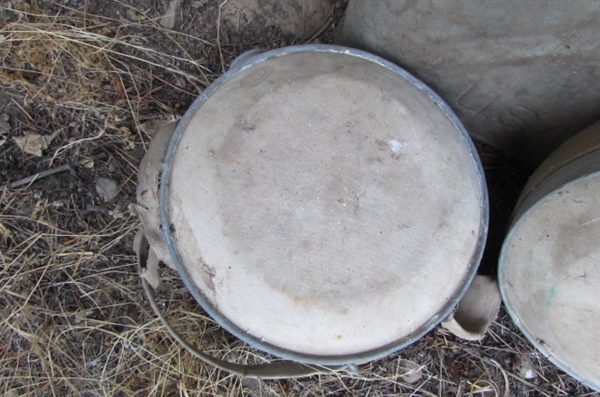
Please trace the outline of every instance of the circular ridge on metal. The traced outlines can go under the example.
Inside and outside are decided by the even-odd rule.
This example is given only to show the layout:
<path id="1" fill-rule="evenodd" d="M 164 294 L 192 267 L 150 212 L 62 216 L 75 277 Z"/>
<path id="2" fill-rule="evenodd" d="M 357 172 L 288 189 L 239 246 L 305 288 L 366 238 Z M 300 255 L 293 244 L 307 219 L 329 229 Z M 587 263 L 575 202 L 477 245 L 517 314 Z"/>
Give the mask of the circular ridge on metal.
<path id="1" fill-rule="evenodd" d="M 482 256 L 488 227 L 488 196 L 482 166 L 472 141 L 458 118 L 443 100 L 426 85 L 398 66 L 390 62 L 366 52 L 339 46 L 325 45 L 304 45 L 278 49 L 258 54 L 248 59 L 246 64 L 240 65 L 222 75 L 206 89 L 202 93 L 193 103 L 179 123 L 170 142 L 165 156 L 160 180 L 159 195 L 159 210 L 163 237 L 171 257 L 187 288 L 208 314 L 232 334 L 254 347 L 276 356 L 297 361 L 325 365 L 334 365 L 364 362 L 385 356 L 405 347 L 424 335 L 450 314 L 472 281 Z M 427 95 L 442 111 L 461 135 L 470 155 L 477 177 L 479 187 L 480 207 L 480 224 L 475 251 L 461 285 L 439 313 L 408 336 L 397 342 L 360 354 L 333 356 L 327 357 L 290 351 L 264 342 L 241 329 L 220 313 L 206 298 L 201 290 L 193 283 L 176 247 L 171 229 L 171 222 L 169 212 L 169 197 L 168 192 L 174 156 L 178 144 L 192 117 L 207 99 L 220 87 L 237 74 L 253 66 L 270 59 L 303 52 L 325 52 L 341 54 L 365 59 L 396 73 Z"/>

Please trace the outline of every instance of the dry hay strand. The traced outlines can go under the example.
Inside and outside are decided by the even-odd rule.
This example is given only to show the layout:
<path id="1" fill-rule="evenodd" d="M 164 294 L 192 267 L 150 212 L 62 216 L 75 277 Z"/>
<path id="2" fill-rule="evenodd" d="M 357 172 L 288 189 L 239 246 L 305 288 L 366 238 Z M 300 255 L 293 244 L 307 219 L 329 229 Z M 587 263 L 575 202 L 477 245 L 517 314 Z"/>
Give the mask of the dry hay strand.
<path id="1" fill-rule="evenodd" d="M 122 134 L 125 129 L 137 131 L 136 144 L 145 147 L 146 137 L 141 135 L 140 126 L 143 121 L 173 114 L 193 100 L 215 77 L 208 69 L 185 53 L 181 56 L 153 48 L 148 37 L 160 36 L 174 48 L 182 47 L 172 34 L 150 20 L 143 26 L 138 23 L 118 24 L 89 15 L 81 16 L 48 16 L 14 11 L 16 20 L 0 28 L 0 84 L 5 91 L 14 93 L 13 102 L 25 116 L 23 122 L 13 129 L 12 136 L 33 132 L 48 136 L 51 131 L 56 142 L 67 142 L 63 150 L 76 148 L 80 143 L 99 138 L 106 130 Z M 145 35 L 134 34 L 138 29 L 146 29 Z M 207 47 L 206 43 L 197 38 L 197 45 Z"/>
<path id="2" fill-rule="evenodd" d="M 127 33 L 129 28 L 137 28 L 140 24 L 124 24 L 120 22 L 118 26 L 90 16 L 84 19 L 72 17 L 55 17 L 19 13 L 19 21 L 7 24 L 0 31 L 3 38 L 0 53 L 4 68 L 0 73 L 3 82 L 13 82 L 33 100 L 37 98 L 61 105 L 73 104 L 94 106 L 98 103 L 109 107 L 122 105 L 129 95 L 134 95 L 130 99 L 133 104 L 146 103 L 145 97 L 151 93 L 145 83 L 161 77 L 153 75 L 152 67 L 185 79 L 198 92 L 210 83 L 208 69 L 191 58 L 168 54 L 145 45 L 145 37 Z M 180 47 L 170 32 L 153 23 L 149 23 L 145 28 L 151 28 Z M 175 92 L 197 95 L 178 85 L 166 82 Z M 203 46 L 207 43 L 197 39 Z M 186 65 L 191 72 L 185 71 Z"/>
<path id="3" fill-rule="evenodd" d="M 0 328 L 0 396 L 119 396 L 170 395 L 179 390 L 207 391 L 211 395 L 224 395 L 234 388 L 239 379 L 218 373 L 212 368 L 206 368 L 172 341 L 161 324 L 147 311 L 131 253 L 122 251 L 124 243 L 130 244 L 130 235 L 138 227 L 137 219 L 130 215 L 115 220 L 105 214 L 91 213 L 81 218 L 82 223 L 76 233 L 57 226 L 52 205 L 36 194 L 25 195 L 10 191 L 2 196 L 0 222 L 1 227 L 0 298 L 1 315 Z M 216 337 L 222 339 L 219 327 L 203 315 L 190 309 L 194 304 L 183 287 L 166 290 L 165 300 L 170 318 L 180 317 L 178 329 L 195 340 Z M 102 227 L 86 227 L 93 222 L 94 217 Z M 236 351 L 227 345 L 221 343 L 223 351 Z"/>
<path id="4" fill-rule="evenodd" d="M 100 167 L 99 153 L 107 156 L 107 173 L 125 176 L 120 183 L 122 201 L 99 204 L 77 179 L 67 174 L 36 189 L 8 190 L 0 194 L 0 394 L 6 396 L 303 396 L 349 397 L 354 396 L 555 396 L 578 395 L 597 396 L 552 366 L 521 337 L 504 313 L 483 342 L 463 342 L 438 329 L 396 354 L 336 373 L 300 379 L 262 381 L 242 378 L 203 364 L 175 343 L 147 305 L 134 265 L 135 258 L 129 246 L 138 223 L 134 210 L 128 207 L 133 201 L 137 168 L 145 138 L 136 127 L 144 120 L 176 112 L 182 94 L 190 102 L 215 76 L 184 51 L 178 55 L 151 46 L 151 36 L 157 34 L 180 49 L 178 34 L 161 29 L 152 18 L 130 24 L 77 14 L 53 17 L 21 12 L 17 20 L 0 28 L 1 85 L 14 91 L 23 118 L 15 133 L 30 131 L 58 133 L 44 164 L 96 161 L 93 171 Z M 209 354 L 240 363 L 256 364 L 276 360 L 232 337 L 202 311 L 174 272 L 161 268 L 162 287 L 158 292 L 161 308 L 180 334 Z M 539 377 L 530 381 L 518 375 L 520 356 L 527 356 Z M 199 46 L 213 49 L 210 44 L 194 38 Z M 223 67 L 222 58 L 218 58 L 216 71 Z M 220 50 L 228 57 L 231 45 Z M 35 122 L 42 115 L 47 122 Z"/>
<path id="5" fill-rule="evenodd" d="M 2 395 L 77 395 L 83 383 L 96 379 L 93 362 L 102 358 L 101 349 L 109 334 L 127 334 L 128 323 L 115 314 L 120 311 L 121 303 L 135 300 L 134 292 L 119 283 L 120 279 L 132 276 L 127 270 L 130 258 L 113 250 L 119 242 L 137 223 L 129 218 L 124 222 L 111 222 L 98 232 L 74 233 L 57 227 L 48 216 L 48 208 L 40 197 L 20 195 L 19 200 L 29 201 L 30 213 L 22 214 L 23 204 L 19 203 L 20 210 L 15 210 L 17 195 L 5 194 L 2 200 L 3 212 L 0 218 L 2 226 L 2 259 L 0 273 L 0 304 L 3 308 L 0 326 L 2 382 L 0 387 Z"/>

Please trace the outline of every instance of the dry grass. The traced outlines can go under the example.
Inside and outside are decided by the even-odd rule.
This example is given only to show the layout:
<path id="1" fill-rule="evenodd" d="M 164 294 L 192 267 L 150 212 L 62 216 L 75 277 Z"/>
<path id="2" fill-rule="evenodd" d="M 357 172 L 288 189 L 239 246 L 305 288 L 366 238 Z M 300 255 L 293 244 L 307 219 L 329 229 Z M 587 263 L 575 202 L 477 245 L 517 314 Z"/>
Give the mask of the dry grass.
<path id="1" fill-rule="evenodd" d="M 33 6 L 23 3 L 20 11 L 7 11 L 11 19 L 0 27 L 0 85 L 11 98 L 1 111 L 11 116 L 11 131 L 0 151 L 0 184 L 66 164 L 68 169 L 18 189 L 8 189 L 0 193 L 0 394 L 4 396 L 379 396 L 407 395 L 422 396 L 540 396 L 595 395 L 541 357 L 502 314 L 483 342 L 463 342 L 437 329 L 402 352 L 359 366 L 357 373 L 345 372 L 293 380 L 261 381 L 241 378 L 205 365 L 177 345 L 150 311 L 137 276 L 131 244 L 138 222 L 130 204 L 134 202 L 137 169 L 149 138 L 139 126 L 146 121 L 181 113 L 233 56 L 258 43 L 268 48 L 293 43 L 271 31 L 250 38 L 241 46 L 216 40 L 216 26 L 207 28 L 205 37 L 166 31 L 151 16 L 138 9 L 138 22 L 124 22 L 64 8 L 58 16 L 36 9 L 36 1 Z M 257 363 L 272 359 L 231 337 L 201 311 L 174 272 L 163 270 L 164 286 L 158 297 L 165 313 L 183 335 L 212 354 L 238 362 Z M 49 148 L 39 158 L 21 153 L 12 138 L 28 132 L 55 136 Z M 110 176 L 119 182 L 119 196 L 104 204 L 93 191 L 98 176 Z M 524 361 L 530 363 L 538 377 L 526 381 L 519 373 Z M 219 7 L 212 1 L 204 12 L 216 15 Z M 331 38 L 331 29 L 320 37 Z"/>
<path id="2" fill-rule="evenodd" d="M 145 46 L 145 37 L 130 33 L 127 29 L 141 29 L 141 24 L 113 24 L 89 17 L 71 18 L 66 20 L 38 15 L 19 13 L 19 20 L 3 27 L 1 34 L 5 36 L 0 54 L 4 63 L 0 73 L 1 81 L 23 95 L 21 110 L 30 121 L 32 117 L 25 109 L 31 104 L 45 107 L 55 113 L 65 109 L 75 114 L 84 113 L 88 119 L 71 122 L 68 126 L 90 131 L 118 130 L 122 125 L 132 121 L 139 127 L 138 122 L 151 113 L 172 113 L 178 105 L 157 96 L 158 87 L 170 89 L 172 97 L 180 95 L 194 97 L 215 78 L 206 68 L 189 58 L 165 53 Z M 172 41 L 177 49 L 180 45 L 169 32 L 162 31 L 152 20 L 142 27 L 150 37 L 162 33 L 166 42 Z"/>

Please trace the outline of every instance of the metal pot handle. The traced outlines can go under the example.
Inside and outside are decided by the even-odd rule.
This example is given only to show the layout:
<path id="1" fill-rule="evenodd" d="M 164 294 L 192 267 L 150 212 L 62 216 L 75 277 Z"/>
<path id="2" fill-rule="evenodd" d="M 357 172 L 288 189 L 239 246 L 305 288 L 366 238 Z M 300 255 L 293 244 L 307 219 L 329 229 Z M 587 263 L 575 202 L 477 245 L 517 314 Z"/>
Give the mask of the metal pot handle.
<path id="1" fill-rule="evenodd" d="M 497 316 L 501 302 L 501 297 L 496 280 L 488 276 L 480 275 L 476 275 L 466 292 L 460 300 L 456 308 L 452 314 L 441 323 L 441 326 L 457 336 L 464 339 L 474 341 L 482 339 L 491 323 Z"/>
<path id="2" fill-rule="evenodd" d="M 156 301 L 154 292 L 145 274 L 148 270 L 148 259 L 151 254 L 150 244 L 140 228 L 134 242 L 134 248 L 137 258 L 137 266 L 143 288 L 153 310 L 157 316 L 162 322 L 173 338 L 183 346 L 186 350 L 199 359 L 220 369 L 246 377 L 268 379 L 295 378 L 327 373 L 332 373 L 346 367 L 341 366 L 329 367 L 318 365 L 287 361 L 281 361 L 264 364 L 250 365 L 238 364 L 219 359 L 197 349 L 175 330 L 165 317 L 158 305 Z"/>

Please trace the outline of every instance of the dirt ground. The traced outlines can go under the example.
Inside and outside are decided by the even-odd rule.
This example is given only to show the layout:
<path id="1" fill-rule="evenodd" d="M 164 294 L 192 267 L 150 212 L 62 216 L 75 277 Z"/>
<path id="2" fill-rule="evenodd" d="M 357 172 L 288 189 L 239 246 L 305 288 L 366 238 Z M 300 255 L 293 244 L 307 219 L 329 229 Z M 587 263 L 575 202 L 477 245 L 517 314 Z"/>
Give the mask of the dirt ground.
<path id="1" fill-rule="evenodd" d="M 535 351 L 502 310 L 482 342 L 461 341 L 438 328 L 408 348 L 382 359 L 361 365 L 356 373 L 349 371 L 300 379 L 259 381 L 229 374 L 199 362 L 170 337 L 150 308 L 137 275 L 131 241 L 139 224 L 134 205 L 138 166 L 150 140 L 150 123 L 181 115 L 206 86 L 219 76 L 236 56 L 251 48 L 277 48 L 293 44 L 330 43 L 347 1 L 323 0 L 316 5 L 284 7 L 281 2 L 262 0 L 197 1 L 183 0 L 173 20 L 162 18 L 169 13 L 168 1 L 146 0 L 103 1 L 99 0 L 3 0 L 0 10 L 0 300 L 0 394 L 4 396 L 338 396 L 600 396 L 562 372 Z M 233 338 L 203 313 L 174 272 L 162 269 L 165 286 L 159 296 L 165 314 L 189 340 L 216 356 L 243 363 L 257 363 L 273 359 Z M 491 231 L 481 271 L 493 275 L 507 222 L 517 197 L 532 167 L 492 148 L 478 145 L 491 196 Z M 252 13 L 259 4 L 263 13 Z"/>

